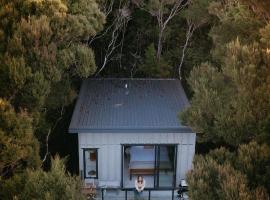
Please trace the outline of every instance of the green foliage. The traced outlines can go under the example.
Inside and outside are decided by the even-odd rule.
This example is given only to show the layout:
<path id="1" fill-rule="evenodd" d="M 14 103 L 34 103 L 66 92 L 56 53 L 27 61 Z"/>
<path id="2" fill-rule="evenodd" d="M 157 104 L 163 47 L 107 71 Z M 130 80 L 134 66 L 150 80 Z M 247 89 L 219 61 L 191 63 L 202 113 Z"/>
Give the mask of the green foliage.
<path id="1" fill-rule="evenodd" d="M 94 53 L 93 52 L 90 48 L 85 45 L 80 44 L 78 45 L 73 45 L 68 48 L 63 50 L 59 56 L 59 58 L 64 66 L 71 66 L 73 65 L 75 69 L 71 72 L 75 75 L 79 75 L 81 77 L 88 77 L 89 75 L 94 73 L 96 69 Z"/>
<path id="2" fill-rule="evenodd" d="M 270 7 L 270 1 L 268 0 L 259 1 L 255 0 L 241 0 L 241 2 L 252 7 L 253 12 L 257 14 L 259 16 L 264 19 L 270 19 L 270 11 L 269 13 Z"/>
<path id="3" fill-rule="evenodd" d="M 79 177 L 74 177 L 69 174 L 66 174 L 65 164 L 57 155 L 52 161 L 52 166 L 50 172 L 44 172 L 43 170 L 31 171 L 27 172 L 27 178 L 23 192 L 19 195 L 20 199 L 26 199 L 24 200 L 33 199 L 47 200 L 52 199 L 63 199 L 76 200 L 85 199 L 82 194 L 80 190 L 81 190 L 81 183 Z"/>
<path id="4" fill-rule="evenodd" d="M 105 17 L 98 7 L 98 4 L 93 0 L 64 1 L 58 0 L 44 1 L 46 0 L 36 1 L 29 0 L 23 1 L 7 1 L 3 0 L 0 4 L 0 39 L 2 42 L 0 48 L 0 87 L 1 85 L 0 97 L 9 100 L 13 107 L 17 110 L 27 110 L 33 118 L 33 131 L 40 131 L 34 135 L 39 135 L 38 139 L 45 138 L 40 135 L 48 132 L 49 127 L 54 124 L 55 117 L 48 116 L 49 111 L 72 103 L 76 95 L 74 80 L 88 77 L 94 73 L 96 69 L 94 52 L 87 44 L 88 39 L 102 29 L 105 22 Z M 44 141 L 40 141 L 42 146 Z"/>
<path id="5" fill-rule="evenodd" d="M 3 200 L 14 200 L 18 199 L 18 194 L 19 194 L 24 190 L 25 182 L 27 179 L 27 174 L 25 170 L 23 173 L 17 174 L 8 179 L 5 179 L 1 180 L 0 189 L 0 198 Z"/>
<path id="6" fill-rule="evenodd" d="M 46 144 L 44 140 L 48 130 L 52 130 L 59 117 L 58 113 L 60 109 L 63 114 L 63 107 L 71 104 L 76 95 L 76 89 L 77 79 L 88 77 L 94 73 L 96 69 L 94 52 L 87 44 L 88 39 L 102 29 L 105 22 L 105 16 L 100 10 L 95 0 L 78 0 L 74 1 L 68 0 L 41 0 L 37 1 L 29 0 L 0 0 L 0 88 L 0 170 L 1 174 L 0 199 L 11 199 L 15 198 L 24 199 L 81 199 L 79 182 L 69 175 L 66 175 L 63 163 L 57 158 L 53 164 L 52 171 L 48 173 L 38 169 L 41 165 L 37 138 L 41 141 L 41 151 Z M 32 171 L 24 173 L 27 169 Z M 17 194 L 16 198 L 13 194 Z"/>
<path id="7" fill-rule="evenodd" d="M 177 3 L 177 0 L 148 0 L 144 2 L 143 3 L 144 7 L 149 10 L 152 15 L 156 15 L 158 11 L 158 10 L 162 10 L 163 13 L 164 11 L 164 15 L 170 13 L 170 9 L 173 5 Z"/>
<path id="8" fill-rule="evenodd" d="M 237 145 L 242 142 L 248 141 L 252 138 L 258 137 L 261 133 L 256 130 L 260 129 L 259 124 L 265 121 L 269 114 L 269 101 L 270 95 L 267 88 L 269 87 L 269 73 L 270 67 L 268 61 L 269 57 L 265 52 L 258 44 L 247 45 L 243 45 L 237 40 L 227 45 L 226 52 L 226 56 L 223 61 L 223 64 L 219 70 L 208 63 L 203 64 L 199 67 L 193 70 L 189 79 L 189 83 L 194 93 L 191 106 L 182 116 L 183 120 L 187 122 L 199 132 L 205 133 L 205 139 L 215 141 L 224 141 L 233 145 Z"/>
<path id="9" fill-rule="evenodd" d="M 267 25 L 260 30 L 261 38 L 261 42 L 268 47 L 269 47 L 270 43 L 270 23 L 267 24 Z"/>
<path id="10" fill-rule="evenodd" d="M 98 5 L 92 0 L 91 1 L 81 0 L 77 2 L 71 1 L 63 2 L 59 0 L 51 1 L 21 1 L 9 3 L 3 1 L 1 9 L 4 20 L 0 27 L 4 38 L 8 38 L 3 45 L 2 55 L 0 58 L 2 65 L 1 70 L 6 78 L 0 80 L 0 84 L 3 89 L 2 97 L 11 98 L 16 107 L 25 107 L 32 111 L 37 111 L 45 105 L 45 101 L 51 94 L 51 88 L 55 88 L 55 84 L 59 82 L 66 83 L 62 78 L 73 77 L 87 77 L 95 72 L 96 67 L 94 54 L 92 50 L 84 44 L 84 41 L 95 34 L 102 29 L 105 20 L 103 15 L 98 8 Z M 11 11 L 10 15 L 15 15 L 11 21 L 10 16 L 6 16 L 6 6 L 11 7 L 15 13 Z M 5 20 L 10 22 L 12 26 L 6 27 Z M 62 94 L 68 96 L 69 90 L 66 94 Z M 19 7 L 22 6 L 23 12 Z"/>
<path id="11" fill-rule="evenodd" d="M 188 181 L 190 190 L 189 194 L 191 199 L 241 199 L 255 199 L 260 200 L 269 198 L 269 193 L 270 189 L 268 184 L 270 175 L 269 173 L 270 161 L 270 148 L 266 144 L 260 145 L 254 141 L 248 144 L 240 145 L 237 152 L 235 153 L 230 152 L 224 148 L 217 149 L 212 151 L 207 156 L 196 156 L 194 162 L 194 169 L 188 173 Z"/>
<path id="12" fill-rule="evenodd" d="M 235 164 L 236 169 L 237 169 L 246 175 L 249 181 L 249 184 L 251 188 L 255 188 L 260 186 L 264 186 L 270 193 L 270 187 L 269 183 L 270 175 L 270 148 L 268 145 L 264 144 L 261 145 L 255 142 L 250 142 L 252 143 L 241 145 L 239 148 L 237 154 L 237 158 Z"/>
<path id="13" fill-rule="evenodd" d="M 211 58 L 200 64 L 192 70 L 188 81 L 193 93 L 191 105 L 186 111 L 180 114 L 181 120 L 194 128 L 198 133 L 199 141 L 205 141 L 215 143 L 223 143 L 238 150 L 232 152 L 224 148 L 213 150 L 204 156 L 196 156 L 194 163 L 194 168 L 188 175 L 191 199 L 269 199 L 269 164 L 270 160 L 269 143 L 270 128 L 269 130 L 270 97 L 269 88 L 270 84 L 269 45 L 270 32 L 268 19 L 269 13 L 262 5 L 268 7 L 268 1 L 262 2 L 257 2 L 250 0 L 230 0 L 226 1 L 214 1 L 209 4 L 208 10 L 211 15 L 211 29 L 209 34 L 213 42 Z M 253 142 L 258 140 L 260 143 Z"/>
<path id="14" fill-rule="evenodd" d="M 189 187 L 189 195 L 190 199 L 195 200 L 200 199 L 217 200 L 215 199 L 224 200 L 230 199 L 233 200 L 246 200 L 253 199 L 249 189 L 247 186 L 247 182 L 246 178 L 242 174 L 235 170 L 228 164 L 223 165 L 219 165 L 216 161 L 210 158 L 205 158 L 198 156 L 194 161 L 194 168 L 187 176 Z"/>
<path id="15" fill-rule="evenodd" d="M 225 148 L 223 147 L 219 147 L 221 148 L 215 149 L 210 151 L 207 155 L 208 156 L 215 160 L 218 164 L 222 165 L 225 164 L 229 164 L 235 162 L 235 153 L 233 153 L 229 151 Z"/>
<path id="16" fill-rule="evenodd" d="M 145 54 L 145 58 L 144 62 L 139 69 L 141 71 L 148 77 L 159 77 L 157 78 L 164 77 L 170 77 L 171 71 L 170 65 L 166 61 L 162 56 L 159 61 L 156 56 L 156 51 L 153 43 L 146 49 Z"/>
<path id="17" fill-rule="evenodd" d="M 209 23 L 212 17 L 208 11 L 208 9 L 209 5 L 215 0 L 191 0 L 189 4 L 188 9 L 184 10 L 182 14 L 185 19 L 190 21 L 196 25 L 200 25 L 202 24 Z"/>
<path id="18" fill-rule="evenodd" d="M 55 200 L 59 199 L 77 200 L 81 200 L 85 199 L 81 192 L 81 182 L 79 178 L 66 173 L 65 161 L 56 156 L 52 161 L 52 163 L 50 171 L 46 172 L 41 169 L 35 170 L 28 170 L 24 173 L 13 177 L 9 179 L 2 182 L 3 183 L 0 187 L 0 195 L 1 199 L 6 200 L 11 199 L 32 200 L 36 199 L 43 200 Z"/>
<path id="19" fill-rule="evenodd" d="M 32 120 L 27 112 L 23 111 L 16 113 L 12 107 L 6 100 L 0 99 L 0 169 L 1 177 L 9 177 L 14 173 L 19 172 L 27 168 L 36 168 L 40 165 L 39 154 L 39 148 L 37 140 L 34 138 L 33 133 Z"/>
<path id="20" fill-rule="evenodd" d="M 187 47 L 183 70 L 184 80 L 191 73 L 188 81 L 194 95 L 190 106 L 182 115 L 182 119 L 196 130 L 200 139 L 212 142 L 220 142 L 235 146 L 255 139 L 256 141 L 270 143 L 270 90 L 270 49 L 269 1 L 241 0 L 192 0 L 187 8 L 183 10 L 168 23 L 162 34 L 161 40 L 162 54 L 158 59 L 154 43 L 160 35 L 160 26 L 155 19 L 161 12 L 163 20 L 168 16 L 176 0 L 151 0 L 145 1 L 135 0 L 131 3 L 125 0 L 125 9 L 132 13 L 132 18 L 123 34 L 121 44 L 110 60 L 108 70 L 104 73 L 109 76 L 122 77 L 130 74 L 145 77 L 174 77 L 185 42 L 188 22 L 199 28 L 193 35 Z M 86 42 L 101 31 L 106 18 L 99 8 L 104 8 L 105 1 L 86 0 L 38 0 L 0 0 L 0 7 L 0 160 L 1 181 L 0 188 L 0 199 L 81 199 L 80 183 L 76 178 L 66 174 L 63 162 L 56 158 L 51 169 L 48 173 L 36 168 L 40 165 L 38 145 L 35 135 L 41 142 L 62 116 L 64 106 L 70 105 L 76 96 L 76 83 L 94 73 L 96 69 L 95 59 L 100 65 L 106 45 L 104 41 L 110 41 L 113 29 L 104 30 L 100 40 L 94 41 L 96 55 Z M 206 157 L 198 156 L 195 160 L 194 169 L 188 176 L 191 189 L 191 199 L 267 199 L 269 191 L 269 146 L 252 143 L 240 146 L 236 152 L 231 152 L 223 148 L 211 151 Z M 106 29 L 113 25 L 121 0 L 116 0 L 107 19 Z M 67 128 L 63 124 L 58 127 L 58 134 Z M 52 133 L 52 140 L 57 137 Z M 56 141 L 49 141 L 56 146 Z M 42 141 L 41 150 L 45 149 Z"/>
<path id="21" fill-rule="evenodd" d="M 227 44 L 228 43 L 234 40 L 238 37 L 242 44 L 248 44 L 253 41 L 258 40 L 259 36 L 258 31 L 263 25 L 260 19 L 245 5 L 241 4 L 236 0 L 230 0 L 225 3 L 218 1 L 216 1 L 210 4 L 208 9 L 210 14 L 211 14 L 217 18 L 217 23 L 211 28 L 210 35 L 213 39 L 214 47 L 212 50 L 213 59 L 219 62 L 225 54 L 224 50 Z"/>

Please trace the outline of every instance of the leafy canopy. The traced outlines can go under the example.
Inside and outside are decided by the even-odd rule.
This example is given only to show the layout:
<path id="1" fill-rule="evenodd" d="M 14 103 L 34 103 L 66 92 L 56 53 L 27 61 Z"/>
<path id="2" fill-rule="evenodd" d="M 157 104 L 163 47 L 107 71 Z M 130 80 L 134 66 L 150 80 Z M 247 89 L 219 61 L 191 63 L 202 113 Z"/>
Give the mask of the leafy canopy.
<path id="1" fill-rule="evenodd" d="M 24 111 L 16 113 L 12 106 L 6 101 L 0 98 L 0 169 L 1 177 L 5 178 L 11 176 L 16 172 L 20 172 L 26 168 L 30 168 L 34 169 L 39 167 L 40 163 L 39 156 L 39 147 L 37 141 L 33 135 L 32 118 Z"/>
<path id="2" fill-rule="evenodd" d="M 269 171 L 270 163 L 270 147 L 264 144 L 260 146 L 259 144 L 253 141 L 247 144 L 240 145 L 237 151 L 233 153 L 223 148 L 213 150 L 206 156 L 199 155 L 195 156 L 194 163 L 194 169 L 187 174 L 190 191 L 189 192 L 190 198 L 195 200 L 200 199 L 234 199 L 254 199 L 261 200 L 269 198 L 269 190 L 270 190 L 268 182 L 270 177 Z"/>
<path id="3" fill-rule="evenodd" d="M 82 184 L 79 177 L 73 176 L 66 172 L 65 164 L 65 160 L 60 160 L 59 156 L 55 156 L 51 161 L 51 169 L 46 172 L 41 169 L 33 170 L 30 169 L 19 175 L 18 174 L 7 180 L 0 186 L 0 195 L 1 199 L 15 199 L 30 200 L 34 199 L 47 200 L 66 199 L 73 200 L 81 200 L 85 199 L 81 192 L 81 188 Z"/>
<path id="4" fill-rule="evenodd" d="M 231 145 L 238 145 L 239 143 L 248 142 L 253 139 L 262 140 L 269 138 L 269 132 L 266 131 L 269 123 L 270 104 L 269 100 L 270 98 L 269 87 L 270 67 L 269 62 L 270 56 L 268 47 L 269 41 L 269 25 L 256 16 L 247 6 L 242 4 L 237 1 L 228 1 L 224 2 L 212 2 L 209 6 L 209 12 L 217 18 L 217 25 L 212 27 L 210 33 L 214 45 L 212 49 L 212 59 L 194 68 L 191 73 L 188 82 L 194 94 L 191 101 L 191 107 L 186 110 L 182 115 L 182 120 L 190 125 L 198 132 L 202 133 L 200 138 L 204 141 L 220 142 L 224 142 Z"/>

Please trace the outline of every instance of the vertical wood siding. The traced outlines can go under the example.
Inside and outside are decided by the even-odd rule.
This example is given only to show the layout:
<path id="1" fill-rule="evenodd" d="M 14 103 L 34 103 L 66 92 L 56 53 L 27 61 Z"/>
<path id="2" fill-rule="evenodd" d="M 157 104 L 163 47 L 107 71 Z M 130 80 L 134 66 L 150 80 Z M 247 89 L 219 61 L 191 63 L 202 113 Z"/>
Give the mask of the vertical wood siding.
<path id="1" fill-rule="evenodd" d="M 121 144 L 178 144 L 177 163 L 177 167 L 176 171 L 177 175 L 177 185 L 180 181 L 180 180 L 185 178 L 186 172 L 192 168 L 192 163 L 193 157 L 195 153 L 195 149 L 196 133 L 151 133 L 153 134 L 148 133 L 144 134 L 140 133 L 93 133 L 89 134 L 85 133 L 80 133 L 82 134 L 78 134 L 79 150 L 79 167 L 83 172 L 83 148 L 98 148 L 98 173 L 99 181 L 103 183 L 107 183 L 109 186 L 112 182 L 120 185 L 121 179 Z M 86 180 L 87 182 L 92 180 Z"/>

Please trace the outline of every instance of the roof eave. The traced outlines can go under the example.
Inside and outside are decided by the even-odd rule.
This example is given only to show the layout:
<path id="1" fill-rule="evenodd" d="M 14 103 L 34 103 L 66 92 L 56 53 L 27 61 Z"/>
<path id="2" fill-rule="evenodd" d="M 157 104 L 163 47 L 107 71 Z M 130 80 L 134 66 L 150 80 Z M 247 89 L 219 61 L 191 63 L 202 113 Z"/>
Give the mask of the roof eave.
<path id="1" fill-rule="evenodd" d="M 168 128 L 128 128 L 110 128 L 106 129 L 94 128 L 69 128 L 69 133 L 194 133 L 189 127 L 185 127 L 173 128 L 168 127 Z"/>

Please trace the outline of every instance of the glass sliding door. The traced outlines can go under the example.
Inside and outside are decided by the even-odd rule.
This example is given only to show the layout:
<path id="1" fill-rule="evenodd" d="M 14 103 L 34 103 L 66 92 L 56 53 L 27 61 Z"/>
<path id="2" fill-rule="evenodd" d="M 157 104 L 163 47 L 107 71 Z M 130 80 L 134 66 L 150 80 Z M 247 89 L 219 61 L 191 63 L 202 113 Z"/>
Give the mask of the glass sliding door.
<path id="1" fill-rule="evenodd" d="M 135 180 L 139 175 L 144 177 L 144 178 L 146 182 L 146 187 L 148 188 L 152 188 L 154 187 L 156 167 L 156 150 L 155 145 L 123 145 L 122 149 L 123 153 L 123 168 L 122 172 L 123 182 L 123 187 L 126 188 L 134 188 L 135 184 Z"/>
<path id="2" fill-rule="evenodd" d="M 158 146 L 157 165 L 157 182 L 158 187 L 174 187 L 175 185 L 175 179 L 176 151 L 176 145 L 160 145 Z"/>
<path id="3" fill-rule="evenodd" d="M 135 180 L 139 174 L 140 175 L 143 176 L 146 182 L 146 188 L 159 188 L 166 187 L 170 188 L 175 187 L 175 177 L 177 146 L 173 144 L 135 144 L 126 144 L 122 146 L 122 188 L 134 188 Z"/>

